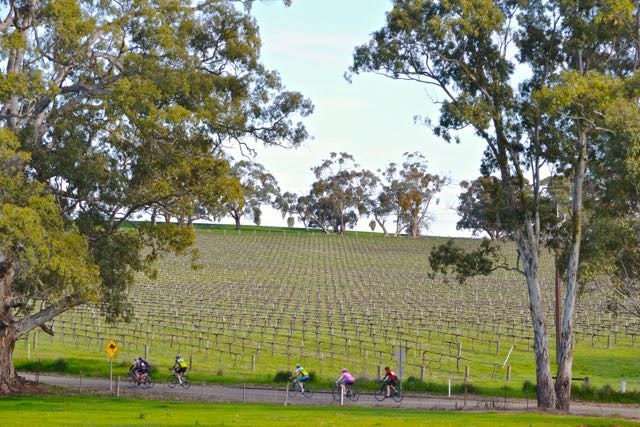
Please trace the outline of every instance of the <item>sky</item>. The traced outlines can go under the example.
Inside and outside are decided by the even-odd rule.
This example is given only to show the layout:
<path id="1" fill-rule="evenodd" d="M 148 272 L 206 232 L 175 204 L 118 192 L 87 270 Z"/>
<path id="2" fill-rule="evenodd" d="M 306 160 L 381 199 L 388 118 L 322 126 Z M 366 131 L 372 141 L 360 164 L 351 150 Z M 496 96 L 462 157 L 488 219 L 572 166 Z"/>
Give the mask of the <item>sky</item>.
<path id="1" fill-rule="evenodd" d="M 442 94 L 417 83 L 394 80 L 370 73 L 355 75 L 350 84 L 343 76 L 350 66 L 355 47 L 367 43 L 372 33 L 385 25 L 385 14 L 392 8 L 389 0 L 293 0 L 292 6 L 286 8 L 280 0 L 267 0 L 254 3 L 252 11 L 259 25 L 262 42 L 261 59 L 266 68 L 278 71 L 287 89 L 301 92 L 315 104 L 314 113 L 303 120 L 312 138 L 298 149 L 260 148 L 256 160 L 275 176 L 282 191 L 306 194 L 315 178 L 310 170 L 333 152 L 348 152 L 360 166 L 375 172 L 391 162 L 401 163 L 405 152 L 420 152 L 426 156 L 429 173 L 449 176 L 451 183 L 439 195 L 439 204 L 431 209 L 435 220 L 424 234 L 442 236 L 470 236 L 470 231 L 457 231 L 455 225 L 459 219 L 454 210 L 460 190 L 459 181 L 477 179 L 484 145 L 472 136 L 463 136 L 462 144 L 449 144 L 434 136 L 428 127 L 415 122 L 414 117 L 420 116 L 437 121 L 438 107 L 435 101 L 442 99 Z M 266 208 L 261 225 L 284 226 L 287 222 L 276 212 Z M 362 217 L 355 230 L 368 231 L 370 219 Z"/>

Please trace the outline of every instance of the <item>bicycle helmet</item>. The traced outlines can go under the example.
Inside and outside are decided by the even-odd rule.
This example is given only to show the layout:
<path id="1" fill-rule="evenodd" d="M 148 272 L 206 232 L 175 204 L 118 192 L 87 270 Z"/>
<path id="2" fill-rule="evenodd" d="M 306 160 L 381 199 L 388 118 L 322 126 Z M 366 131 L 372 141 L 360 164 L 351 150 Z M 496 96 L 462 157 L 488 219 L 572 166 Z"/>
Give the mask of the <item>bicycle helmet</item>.
<path id="1" fill-rule="evenodd" d="M 348 372 L 349 371 L 345 368 L 342 369 L 343 374 L 344 372 Z"/>
<path id="2" fill-rule="evenodd" d="M 297 365 L 294 367 L 299 368 L 302 366 L 300 364 L 295 364 Z"/>

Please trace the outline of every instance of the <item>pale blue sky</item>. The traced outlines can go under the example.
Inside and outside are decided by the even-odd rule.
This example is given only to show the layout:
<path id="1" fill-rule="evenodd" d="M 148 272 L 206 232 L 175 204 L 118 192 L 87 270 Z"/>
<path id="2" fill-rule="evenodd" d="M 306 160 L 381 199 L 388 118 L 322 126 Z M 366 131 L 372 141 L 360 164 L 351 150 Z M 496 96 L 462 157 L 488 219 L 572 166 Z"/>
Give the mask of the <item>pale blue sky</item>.
<path id="1" fill-rule="evenodd" d="M 342 77 L 352 62 L 352 55 L 355 47 L 368 41 L 371 33 L 381 28 L 385 21 L 385 14 L 392 6 L 388 0 L 294 0 L 292 6 L 287 8 L 278 0 L 255 2 L 252 12 L 258 22 L 263 43 L 262 60 L 267 67 L 278 71 L 287 89 L 300 91 L 314 102 L 316 112 L 304 121 L 313 138 L 298 150 L 274 148 L 259 150 L 257 161 L 276 177 L 283 191 L 292 191 L 300 194 L 308 191 L 313 178 L 310 168 L 318 164 L 333 151 L 351 153 L 362 167 L 375 171 L 391 162 L 401 162 L 403 152 L 421 151 L 428 159 L 430 172 L 451 176 L 451 185 L 440 194 L 440 204 L 433 209 L 435 220 L 427 234 L 446 236 L 468 236 L 469 232 L 461 232 L 454 230 L 458 217 L 451 208 L 457 204 L 458 182 L 464 179 L 475 179 L 479 174 L 480 160 L 484 145 L 471 137 L 459 145 L 446 143 L 432 135 L 427 127 L 414 123 L 414 115 L 427 116 L 435 120 L 438 108 L 432 100 L 441 98 L 441 94 L 416 83 L 396 81 L 372 74 L 354 76 L 352 85 Z M 265 213 L 263 225 L 285 225 L 279 214 Z M 355 229 L 368 230 L 369 219 L 362 218 Z"/>

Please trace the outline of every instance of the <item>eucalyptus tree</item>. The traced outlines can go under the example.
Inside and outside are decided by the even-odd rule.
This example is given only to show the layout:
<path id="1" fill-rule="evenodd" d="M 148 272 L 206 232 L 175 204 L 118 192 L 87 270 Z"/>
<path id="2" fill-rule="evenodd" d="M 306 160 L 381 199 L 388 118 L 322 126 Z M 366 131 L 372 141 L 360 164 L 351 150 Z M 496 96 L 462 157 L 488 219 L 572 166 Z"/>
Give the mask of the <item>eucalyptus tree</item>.
<path id="1" fill-rule="evenodd" d="M 583 281 L 589 284 L 597 284 L 600 291 L 605 292 L 609 302 L 608 309 L 615 313 L 624 313 L 640 318 L 640 121 L 635 106 L 628 102 L 622 102 L 612 106 L 613 112 L 608 115 L 607 128 L 613 131 L 609 135 L 615 135 L 620 141 L 604 140 L 598 152 L 598 161 L 591 166 L 587 181 L 591 189 L 591 197 L 587 200 L 591 213 L 583 250 L 586 260 L 582 273 Z"/>
<path id="2" fill-rule="evenodd" d="M 226 212 L 235 220 L 235 227 L 238 231 L 241 226 L 241 221 L 242 217 L 251 217 L 255 225 L 260 225 L 262 213 L 262 206 L 267 205 L 274 205 L 280 193 L 280 190 L 276 178 L 270 173 L 266 171 L 263 165 L 249 160 L 241 160 L 232 165 L 231 171 L 233 176 L 239 180 L 242 192 L 242 197 L 238 200 L 231 200 L 225 204 Z"/>
<path id="3" fill-rule="evenodd" d="M 573 353 L 573 322 L 583 226 L 583 196 L 588 157 L 596 151 L 600 140 L 619 141 L 604 124 L 611 113 L 610 105 L 620 102 L 637 112 L 636 96 L 628 83 L 639 61 L 637 5 L 627 0 L 595 3 L 585 3 L 539 0 L 526 3 L 482 0 L 442 2 L 430 0 L 395 0 L 384 27 L 373 34 L 369 43 L 356 48 L 350 74 L 372 72 L 396 79 L 409 80 L 439 91 L 440 115 L 436 123 L 426 120 L 436 135 L 448 141 L 458 140 L 456 132 L 463 127 L 471 127 L 486 147 L 481 169 L 483 175 L 496 174 L 500 179 L 506 199 L 506 207 L 517 221 L 513 231 L 519 259 L 517 267 L 527 284 L 534 335 L 538 407 L 569 410 Z M 572 180 L 570 234 L 566 243 L 565 288 L 564 308 L 556 382 L 552 378 L 544 307 L 538 275 L 539 255 L 544 239 L 540 216 L 542 167 L 550 167 L 554 174 L 570 176 Z M 531 198 L 527 196 L 529 184 L 532 190 Z"/>
<path id="4" fill-rule="evenodd" d="M 491 176 L 481 176 L 472 181 L 463 181 L 459 184 L 463 191 L 459 196 L 459 204 L 456 210 L 461 219 L 457 222 L 456 227 L 457 230 L 466 229 L 471 230 L 473 235 L 476 236 L 483 232 L 487 234 L 491 240 L 499 240 L 506 237 L 508 226 L 504 218 L 508 213 L 505 208 L 506 201 L 502 186 L 497 177 Z"/>
<path id="5" fill-rule="evenodd" d="M 364 200 L 364 202 L 367 214 L 373 217 L 372 224 L 378 224 L 382 230 L 384 235 L 386 236 L 390 233 L 387 227 L 387 221 L 394 218 L 394 213 L 397 213 L 397 207 L 393 202 L 394 198 L 388 186 L 382 184 L 380 189 L 370 197 Z"/>
<path id="6" fill-rule="evenodd" d="M 252 0 L 152 1 L 2 0 L 4 18 L 0 18 L 1 62 L 4 69 L 0 74 L 0 122 L 3 181 L 13 183 L 13 192 L 2 192 L 0 270 L 0 391 L 13 390 L 21 384 L 10 361 L 16 340 L 38 326 L 51 333 L 49 321 L 70 308 L 91 300 L 112 320 L 129 317 L 132 309 L 125 298 L 137 271 L 153 272 L 152 263 L 162 252 L 186 250 L 193 240 L 193 230 L 173 224 L 121 226 L 144 210 L 158 205 L 173 215 L 189 216 L 197 202 L 215 206 L 238 197 L 239 182 L 231 176 L 223 152 L 233 144 L 250 149 L 252 144 L 296 146 L 308 137 L 300 118 L 312 112 L 312 104 L 299 93 L 286 90 L 277 74 L 260 64 L 260 39 L 256 22 L 249 13 Z"/>
<path id="7" fill-rule="evenodd" d="M 366 200 L 370 198 L 377 184 L 377 178 L 373 173 L 367 170 L 358 170 L 358 166 L 351 155 L 347 153 L 337 153 L 333 152 L 320 165 L 312 168 L 317 181 L 313 182 L 306 203 L 312 216 L 313 223 L 317 225 L 326 232 L 331 228 L 340 233 L 344 233 L 347 226 L 354 227 L 360 215 L 366 212 Z"/>
<path id="8" fill-rule="evenodd" d="M 294 215 L 298 217 L 298 220 L 302 223 L 304 228 L 308 229 L 310 220 L 309 203 L 309 199 L 304 196 L 299 196 L 295 193 L 287 191 L 277 196 L 272 205 L 273 208 L 280 211 L 283 219 L 287 218 L 287 225 L 292 217 L 295 225 L 295 219 Z"/>
<path id="9" fill-rule="evenodd" d="M 381 214 L 387 214 L 392 210 L 396 223 L 396 230 L 394 234 L 398 235 L 406 230 L 413 237 L 418 237 L 428 225 L 430 219 L 430 208 L 435 196 L 441 191 L 444 185 L 448 182 L 448 178 L 432 174 L 427 171 L 427 160 L 423 154 L 417 152 L 407 153 L 403 155 L 404 159 L 401 165 L 392 161 L 381 173 L 383 185 L 377 200 L 379 202 L 377 207 Z"/>

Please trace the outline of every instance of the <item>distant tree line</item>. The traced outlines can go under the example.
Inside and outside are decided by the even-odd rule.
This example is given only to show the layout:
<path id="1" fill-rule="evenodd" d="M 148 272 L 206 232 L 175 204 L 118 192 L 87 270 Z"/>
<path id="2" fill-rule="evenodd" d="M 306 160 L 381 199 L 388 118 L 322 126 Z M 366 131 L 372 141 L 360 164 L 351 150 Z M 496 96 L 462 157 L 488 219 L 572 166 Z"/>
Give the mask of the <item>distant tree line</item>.
<path id="1" fill-rule="evenodd" d="M 236 229 L 240 229 L 242 218 L 250 219 L 256 226 L 261 224 L 263 207 L 268 206 L 279 211 L 289 227 L 293 227 L 298 220 L 305 229 L 319 229 L 326 233 L 343 233 L 349 228 L 353 228 L 362 217 L 373 217 L 370 226 L 373 232 L 378 225 L 385 235 L 407 234 L 417 238 L 427 229 L 432 220 L 431 207 L 438 202 L 437 195 L 448 182 L 449 178 L 429 173 L 425 156 L 418 152 L 404 154 L 402 163 L 389 163 L 384 170 L 372 171 L 360 168 L 352 155 L 344 152 L 338 153 L 333 152 L 318 165 L 312 168 L 316 180 L 311 184 L 307 193 L 301 195 L 288 191 L 281 191 L 276 178 L 259 163 L 244 159 L 235 163 L 230 159 L 230 175 L 240 187 L 239 197 L 231 197 L 220 203 L 203 203 L 199 200 L 193 200 L 187 216 L 174 216 L 172 212 L 155 206 L 148 212 L 155 224 L 159 211 L 166 222 L 176 220 L 180 224 L 190 224 L 195 220 L 215 221 L 230 216 L 234 221 Z"/>

